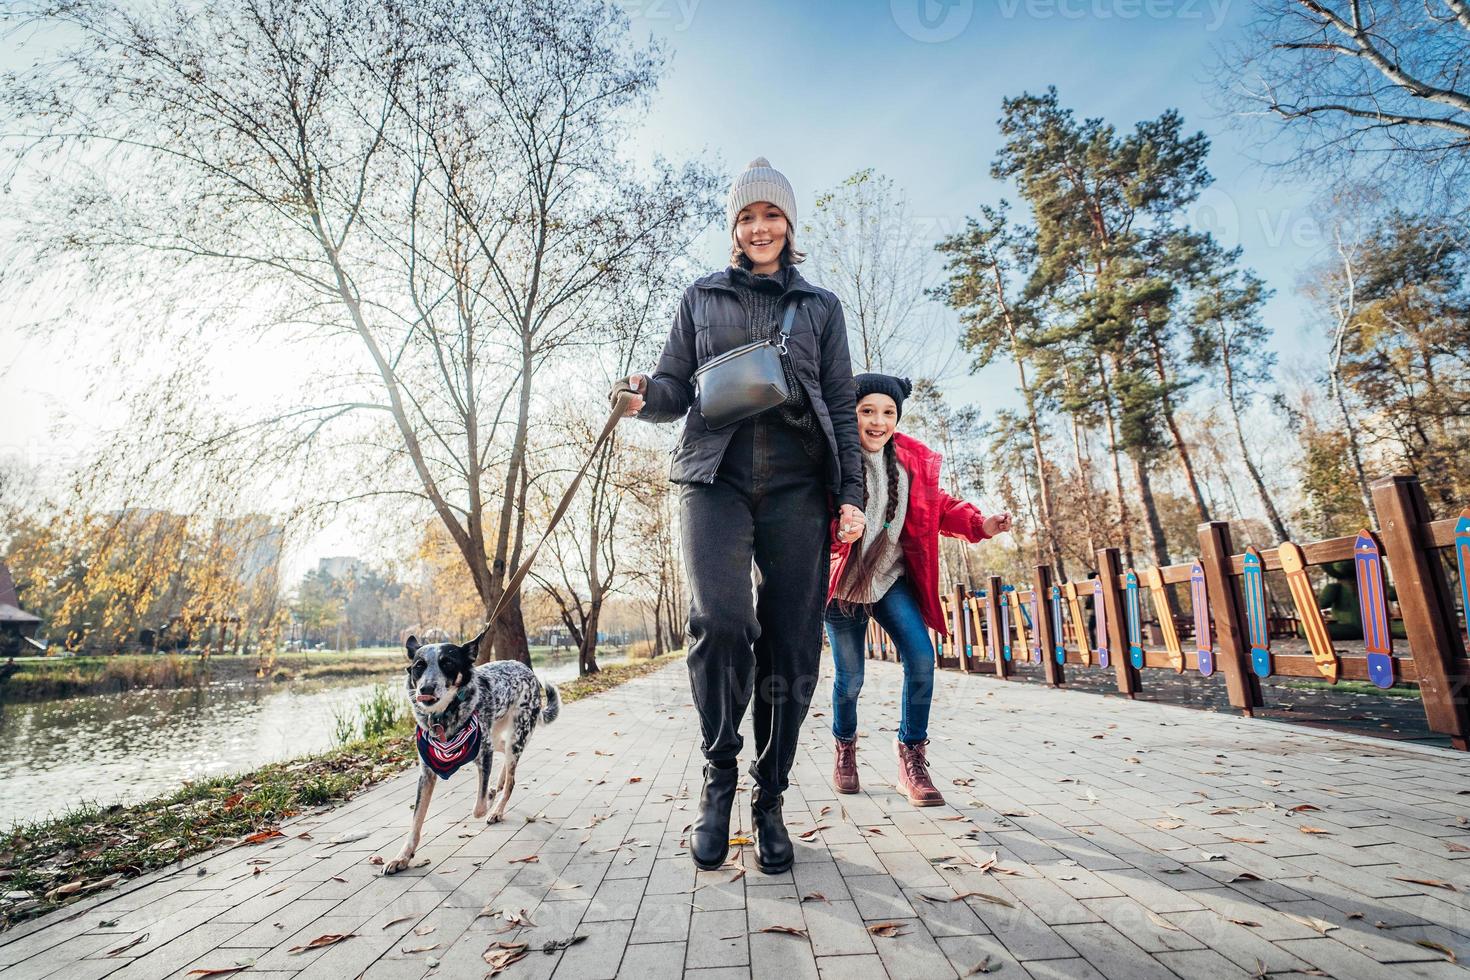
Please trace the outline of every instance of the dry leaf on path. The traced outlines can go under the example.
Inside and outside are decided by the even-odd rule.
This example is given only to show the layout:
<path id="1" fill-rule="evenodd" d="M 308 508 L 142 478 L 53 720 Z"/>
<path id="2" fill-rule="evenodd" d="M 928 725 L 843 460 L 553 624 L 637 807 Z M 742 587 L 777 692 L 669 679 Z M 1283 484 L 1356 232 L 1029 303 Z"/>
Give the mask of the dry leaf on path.
<path id="1" fill-rule="evenodd" d="M 400 948 L 400 954 L 410 955 L 427 952 L 440 948 L 438 943 L 432 945 L 426 946 L 407 948 Z"/>
<path id="2" fill-rule="evenodd" d="M 1303 825 L 1298 828 L 1301 833 L 1312 835 L 1330 835 L 1333 833 L 1325 829 L 1313 826 L 1309 826 Z"/>
<path id="3" fill-rule="evenodd" d="M 803 938 L 809 938 L 808 934 L 806 930 L 794 927 L 782 925 L 770 925 L 762 928 L 756 931 L 763 933 L 776 933 L 797 936 Z"/>
<path id="4" fill-rule="evenodd" d="M 201 968 L 188 971 L 185 975 L 208 978 L 213 977 L 228 976 L 247 969 L 252 964 L 244 964 L 227 967 L 217 968 Z"/>
<path id="5" fill-rule="evenodd" d="M 110 957 L 117 956 L 150 938 L 148 933 L 144 933 L 125 944 L 114 949 L 108 951 L 106 955 Z"/>
<path id="6" fill-rule="evenodd" d="M 306 944 L 290 948 L 287 953 L 298 954 L 303 952 L 332 946 L 356 935 L 351 933 L 345 934 L 327 934 L 317 937 Z"/>
<path id="7" fill-rule="evenodd" d="M 814 901 L 819 901 L 825 903 L 830 904 L 830 900 L 823 894 L 819 892 L 812 892 L 802 897 L 801 902 Z"/>
<path id="8" fill-rule="evenodd" d="M 416 915 L 404 915 L 393 919 L 384 924 L 381 928 L 382 930 L 386 930 L 394 925 L 414 919 Z"/>
<path id="9" fill-rule="evenodd" d="M 908 934 L 908 927 L 906 923 L 892 922 L 880 922 L 867 926 L 867 930 L 870 934 L 884 938 L 894 938 Z"/>
<path id="10" fill-rule="evenodd" d="M 1415 941 L 1418 946 L 1436 951 L 1445 955 L 1447 962 L 1454 964 L 1458 962 L 1457 957 L 1454 951 L 1445 945 L 1427 940 L 1420 939 Z"/>
<path id="11" fill-rule="evenodd" d="M 1453 883 L 1437 879 L 1419 878 L 1393 876 L 1395 880 L 1458 892 L 1459 890 Z"/>

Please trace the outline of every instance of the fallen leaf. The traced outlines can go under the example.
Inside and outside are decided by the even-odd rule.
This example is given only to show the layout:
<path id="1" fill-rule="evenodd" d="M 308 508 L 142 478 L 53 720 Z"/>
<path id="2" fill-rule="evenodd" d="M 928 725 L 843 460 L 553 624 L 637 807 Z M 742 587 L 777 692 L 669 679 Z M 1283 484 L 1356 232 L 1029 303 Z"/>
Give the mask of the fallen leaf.
<path id="1" fill-rule="evenodd" d="M 385 862 L 383 857 L 379 855 L 373 855 L 368 859 L 368 863 L 372 865 L 383 865 Z"/>
<path id="2" fill-rule="evenodd" d="M 394 925 L 414 919 L 415 915 L 404 915 L 393 919 L 386 923 L 381 928 L 382 930 L 386 930 Z"/>
<path id="3" fill-rule="evenodd" d="M 327 934 L 317 937 L 306 944 L 290 948 L 287 953 L 296 954 L 303 952 L 332 946 L 356 935 L 351 933 L 345 934 Z"/>
<path id="4" fill-rule="evenodd" d="M 108 951 L 106 955 L 110 957 L 117 956 L 143 942 L 149 938 L 149 933 L 144 933 L 121 946 Z"/>
<path id="5" fill-rule="evenodd" d="M 1014 904 L 1000 897 L 977 891 L 967 891 L 951 897 L 935 896 L 921 893 L 920 897 L 933 902 L 953 902 L 975 898 L 990 903 L 1014 909 Z"/>
<path id="6" fill-rule="evenodd" d="M 243 839 L 243 843 L 250 844 L 259 844 L 277 838 L 286 836 L 277 828 L 270 828 L 248 835 Z"/>
<path id="7" fill-rule="evenodd" d="M 1232 837 L 1228 836 L 1223 839 L 1236 843 L 1251 844 L 1265 844 L 1266 840 L 1257 838 L 1239 837 Z"/>
<path id="8" fill-rule="evenodd" d="M 1227 881 L 1227 883 L 1233 883 L 1245 881 L 1256 881 L 1258 882 L 1263 880 L 1260 876 L 1252 872 L 1247 871 L 1243 871 Z"/>
<path id="9" fill-rule="evenodd" d="M 813 892 L 804 896 L 801 900 L 801 902 L 814 901 L 820 901 L 824 903 L 830 904 L 830 900 L 823 894 L 819 892 Z"/>
<path id="10" fill-rule="evenodd" d="M 228 967 L 216 968 L 201 968 L 188 971 L 185 975 L 188 976 L 211 977 L 228 976 L 249 968 L 249 964 L 243 964 Z"/>
<path id="11" fill-rule="evenodd" d="M 492 968 L 486 976 L 495 976 L 523 958 L 527 955 L 527 943 L 507 943 L 500 940 L 491 944 L 482 955 L 483 960 Z"/>
<path id="12" fill-rule="evenodd" d="M 908 934 L 906 924 L 895 922 L 881 922 L 867 926 L 867 930 L 870 934 L 884 938 L 894 938 Z"/>
<path id="13" fill-rule="evenodd" d="M 772 925 L 756 930 L 762 933 L 771 933 L 786 934 L 796 936 L 803 938 L 809 938 L 808 934 L 806 930 L 794 927 L 782 925 Z"/>
<path id="14" fill-rule="evenodd" d="M 1148 912 L 1148 917 L 1152 922 L 1160 928 L 1171 931 L 1182 931 L 1180 927 L 1158 915 L 1152 912 Z"/>
<path id="15" fill-rule="evenodd" d="M 1395 880 L 1453 891 L 1460 891 L 1453 883 L 1437 879 L 1427 879 L 1393 876 Z"/>
<path id="16" fill-rule="evenodd" d="M 1299 827 L 1299 831 L 1305 834 L 1314 835 L 1330 835 L 1333 833 L 1325 829 L 1312 826 L 1306 826 L 1304 825 Z"/>
<path id="17" fill-rule="evenodd" d="M 729 846 L 745 846 L 752 845 L 754 842 L 752 838 L 748 836 L 734 836 L 729 838 Z"/>
<path id="18" fill-rule="evenodd" d="M 1461 853 L 1470 853 L 1470 847 L 1456 842 L 1451 841 L 1446 843 L 1446 847 L 1450 852 Z"/>
<path id="19" fill-rule="evenodd" d="M 1447 962 L 1454 964 L 1458 962 L 1457 957 L 1453 950 L 1442 944 L 1422 939 L 1416 940 L 1416 945 L 1442 953 L 1446 958 Z"/>
<path id="20" fill-rule="evenodd" d="M 539 863 L 539 855 L 534 854 L 523 857 L 509 860 L 506 863 Z"/>
<path id="21" fill-rule="evenodd" d="M 634 784 L 639 783 L 643 780 L 641 776 L 633 776 L 628 779 L 628 784 Z"/>
<path id="22" fill-rule="evenodd" d="M 808 830 L 802 832 L 798 834 L 798 838 L 806 842 L 811 842 L 820 831 L 830 829 L 828 825 L 819 825 Z"/>
<path id="23" fill-rule="evenodd" d="M 1251 920 L 1227 917 L 1227 921 L 1238 925 L 1257 928 L 1261 927 L 1261 923 Z"/>
<path id="24" fill-rule="evenodd" d="M 434 945 L 408 948 L 400 948 L 400 953 L 407 955 L 411 955 L 421 953 L 428 952 L 439 948 L 439 944 L 432 944 Z"/>
<path id="25" fill-rule="evenodd" d="M 1320 811 L 1321 808 L 1313 804 L 1308 803 L 1304 803 L 1289 808 L 1288 811 L 1293 813 L 1311 811 Z"/>
<path id="26" fill-rule="evenodd" d="M 1282 912 L 1289 918 L 1316 931 L 1325 936 L 1328 932 L 1339 928 L 1338 926 L 1315 917 L 1311 917 L 1289 912 Z"/>
<path id="27" fill-rule="evenodd" d="M 577 934 L 564 939 L 554 940 L 549 940 L 541 946 L 536 948 L 549 955 L 561 950 L 585 941 L 588 937 L 582 934 Z"/>
<path id="28" fill-rule="evenodd" d="M 437 927 L 433 925 L 420 925 L 413 930 L 414 935 L 421 937 L 427 936 L 435 931 Z"/>
<path id="29" fill-rule="evenodd" d="M 1158 829 L 1168 831 L 1178 829 L 1184 826 L 1183 822 L 1175 821 L 1167 821 L 1161 820 L 1154 823 L 1154 826 Z"/>
<path id="30" fill-rule="evenodd" d="M 973 976 L 979 974 L 987 974 L 999 969 L 999 963 L 992 967 L 989 955 L 986 956 L 975 966 L 966 972 L 965 976 Z"/>

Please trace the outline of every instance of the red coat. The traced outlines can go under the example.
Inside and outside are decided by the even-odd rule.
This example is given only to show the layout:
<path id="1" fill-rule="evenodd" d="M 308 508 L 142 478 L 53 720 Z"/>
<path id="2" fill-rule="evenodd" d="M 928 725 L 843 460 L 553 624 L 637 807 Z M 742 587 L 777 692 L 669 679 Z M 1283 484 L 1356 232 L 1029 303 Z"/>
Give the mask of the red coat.
<path id="1" fill-rule="evenodd" d="M 938 534 L 979 542 L 989 537 L 983 529 L 984 515 L 972 504 L 952 498 L 940 488 L 939 479 L 942 457 L 917 440 L 896 432 L 892 437 L 898 462 L 909 473 L 909 495 L 905 517 L 899 540 L 902 551 L 905 571 L 915 592 L 925 624 L 943 635 L 948 635 L 947 623 L 939 600 L 939 561 Z M 827 600 L 831 601 L 851 551 L 851 545 L 836 541 L 834 520 Z"/>

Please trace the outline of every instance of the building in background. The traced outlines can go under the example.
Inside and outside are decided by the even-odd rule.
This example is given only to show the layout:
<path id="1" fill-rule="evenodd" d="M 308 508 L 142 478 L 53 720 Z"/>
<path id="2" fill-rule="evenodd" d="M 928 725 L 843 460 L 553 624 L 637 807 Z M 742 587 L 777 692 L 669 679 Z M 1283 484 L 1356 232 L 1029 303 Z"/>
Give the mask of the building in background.
<path id="1" fill-rule="evenodd" d="M 9 567 L 0 561 L 0 655 L 14 656 L 22 652 L 41 652 L 45 648 L 33 639 L 41 623 L 41 618 L 21 609 L 16 588 Z"/>

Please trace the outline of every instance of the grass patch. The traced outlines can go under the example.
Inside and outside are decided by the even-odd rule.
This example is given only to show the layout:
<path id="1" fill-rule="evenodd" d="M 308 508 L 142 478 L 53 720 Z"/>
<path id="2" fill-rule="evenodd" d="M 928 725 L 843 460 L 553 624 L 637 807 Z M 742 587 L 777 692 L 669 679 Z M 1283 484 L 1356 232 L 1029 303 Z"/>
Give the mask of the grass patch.
<path id="1" fill-rule="evenodd" d="M 1341 680 L 1334 684 L 1323 681 L 1306 679 L 1280 682 L 1277 686 L 1301 690 L 1320 691 L 1328 691 L 1336 693 L 1363 694 L 1399 698 L 1420 699 L 1418 688 L 1399 684 L 1384 690 L 1367 681 Z"/>
<path id="2" fill-rule="evenodd" d="M 0 892 L 29 892 L 29 899 L 0 902 L 0 929 L 215 847 L 247 841 L 255 835 L 280 833 L 280 823 L 305 809 L 341 801 L 412 766 L 417 760 L 410 717 L 378 694 L 358 708 L 365 728 L 393 726 L 380 734 L 355 740 L 337 749 L 240 774 L 189 783 L 170 796 L 130 806 L 83 806 L 55 819 L 17 826 L 0 837 Z M 684 657 L 679 652 L 656 659 L 606 665 L 599 674 L 558 685 L 564 704 L 577 701 L 657 670 Z"/>

